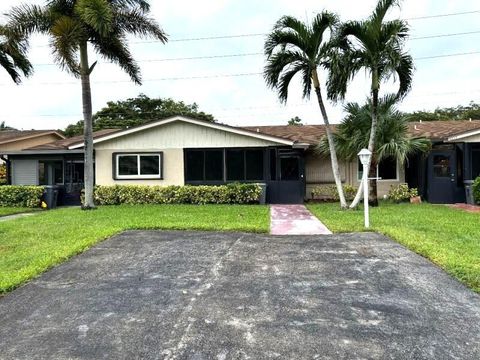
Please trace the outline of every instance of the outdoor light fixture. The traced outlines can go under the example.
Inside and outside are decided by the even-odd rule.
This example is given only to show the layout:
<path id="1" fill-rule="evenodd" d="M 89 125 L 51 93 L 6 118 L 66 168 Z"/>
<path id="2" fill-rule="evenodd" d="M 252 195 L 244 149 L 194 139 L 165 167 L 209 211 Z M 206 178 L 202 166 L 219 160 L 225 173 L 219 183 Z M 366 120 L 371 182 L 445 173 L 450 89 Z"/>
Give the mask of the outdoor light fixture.
<path id="1" fill-rule="evenodd" d="M 361 163 L 363 167 L 363 175 L 362 177 L 364 197 L 364 212 L 365 224 L 365 228 L 369 228 L 369 220 L 368 197 L 368 171 L 369 173 L 368 167 L 372 154 L 370 150 L 363 148 L 358 154 Z"/>

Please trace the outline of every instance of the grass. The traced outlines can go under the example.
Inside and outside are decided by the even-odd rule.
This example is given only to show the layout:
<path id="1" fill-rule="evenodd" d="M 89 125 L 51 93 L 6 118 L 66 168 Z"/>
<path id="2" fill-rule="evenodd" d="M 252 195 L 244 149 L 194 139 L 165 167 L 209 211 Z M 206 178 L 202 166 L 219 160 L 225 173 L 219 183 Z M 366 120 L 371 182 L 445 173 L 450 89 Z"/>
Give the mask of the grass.
<path id="1" fill-rule="evenodd" d="M 31 212 L 36 210 L 31 208 L 15 207 L 1 207 L 0 205 L 0 217 L 9 215 L 18 214 L 16 213 Z"/>
<path id="2" fill-rule="evenodd" d="M 43 212 L 31 217 L 0 222 L 0 294 L 9 291 L 53 266 L 87 249 L 98 242 L 122 231 L 137 229 L 201 230 L 267 232 L 269 228 L 269 210 L 267 206 L 251 205 L 206 205 L 202 206 L 186 205 L 154 205 L 132 206 L 123 205 L 121 206 L 106 206 L 90 211 L 83 211 L 78 208 L 63 208 Z"/>
<path id="3" fill-rule="evenodd" d="M 387 235 L 406 247 L 429 259 L 450 274 L 480 294 L 480 213 L 469 213 L 442 205 L 422 204 L 403 204 L 381 203 L 378 208 L 371 208 L 370 216 L 371 230 Z M 340 211 L 338 204 L 309 204 L 308 208 L 328 227 L 334 232 L 345 232 L 364 231 L 363 222 L 363 211 Z"/>

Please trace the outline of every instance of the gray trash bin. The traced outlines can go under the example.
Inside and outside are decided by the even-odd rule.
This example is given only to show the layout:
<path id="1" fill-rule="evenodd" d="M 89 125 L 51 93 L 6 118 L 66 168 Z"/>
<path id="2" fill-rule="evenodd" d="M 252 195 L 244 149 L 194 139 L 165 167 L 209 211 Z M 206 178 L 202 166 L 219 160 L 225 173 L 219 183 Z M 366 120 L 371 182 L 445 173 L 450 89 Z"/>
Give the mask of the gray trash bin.
<path id="1" fill-rule="evenodd" d="M 44 200 L 47 205 L 47 209 L 52 209 L 57 207 L 58 197 L 59 189 L 55 186 L 45 186 L 44 196 Z"/>
<path id="2" fill-rule="evenodd" d="M 466 203 L 474 205 L 475 203 L 474 199 L 472 186 L 474 182 L 473 180 L 465 180 L 464 182 L 466 198 Z"/>
<path id="3" fill-rule="evenodd" d="M 267 188 L 267 184 L 263 183 L 257 183 L 256 185 L 260 186 L 261 190 L 261 192 L 259 200 L 259 204 L 265 204 L 266 202 L 266 196 Z"/>

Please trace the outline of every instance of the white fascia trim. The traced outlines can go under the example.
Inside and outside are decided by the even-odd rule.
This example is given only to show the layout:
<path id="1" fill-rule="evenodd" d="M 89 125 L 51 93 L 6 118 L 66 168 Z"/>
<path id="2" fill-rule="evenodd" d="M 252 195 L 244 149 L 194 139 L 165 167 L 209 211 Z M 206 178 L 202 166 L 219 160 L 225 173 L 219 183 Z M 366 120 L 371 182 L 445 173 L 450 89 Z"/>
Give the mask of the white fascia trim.
<path id="1" fill-rule="evenodd" d="M 474 136 L 480 134 L 480 129 L 476 129 L 471 131 L 470 131 L 453 136 L 447 138 L 447 141 L 453 141 L 458 140 L 472 136 Z"/>
<path id="2" fill-rule="evenodd" d="M 145 130 L 177 121 L 181 121 L 197 125 L 215 129 L 259 139 L 274 142 L 280 144 L 293 146 L 294 142 L 293 141 L 253 132 L 241 129 L 214 123 L 209 123 L 188 118 L 182 117 L 175 117 L 161 120 L 133 128 L 118 132 L 95 139 L 94 138 L 93 144 L 95 144 L 113 139 L 119 137 Z M 78 144 L 72 145 L 68 149 L 76 149 L 84 146 L 82 142 Z"/>

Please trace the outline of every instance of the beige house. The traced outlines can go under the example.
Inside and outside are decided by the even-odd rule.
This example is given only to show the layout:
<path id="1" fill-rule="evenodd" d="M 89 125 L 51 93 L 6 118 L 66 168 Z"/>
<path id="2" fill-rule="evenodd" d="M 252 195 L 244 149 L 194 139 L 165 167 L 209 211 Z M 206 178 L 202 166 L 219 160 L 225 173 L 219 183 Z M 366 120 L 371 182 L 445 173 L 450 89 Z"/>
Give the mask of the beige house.
<path id="1" fill-rule="evenodd" d="M 214 185 L 232 182 L 257 182 L 267 184 L 267 201 L 271 203 L 299 203 L 311 197 L 312 190 L 315 186 L 334 183 L 329 158 L 318 156 L 314 150 L 317 143 L 326 132 L 323 125 L 235 127 L 180 116 L 176 116 L 124 130 L 103 130 L 94 134 L 95 165 L 95 183 L 99 185 L 126 184 L 161 185 L 209 184 Z M 463 193 L 463 180 L 473 178 L 473 172 L 480 172 L 480 160 L 476 136 L 480 136 L 480 121 L 469 121 L 411 123 L 411 136 L 428 136 L 435 144 L 431 156 L 411 158 L 407 167 L 386 159 L 377 169 L 379 196 L 386 194 L 392 185 L 408 182 L 412 186 L 419 187 L 424 196 L 435 196 L 431 191 L 431 184 L 440 184 L 437 177 L 430 178 L 430 172 L 439 174 L 455 172 L 455 180 L 449 179 L 449 184 L 455 182 L 462 191 L 451 189 L 451 192 Z M 83 137 L 64 139 L 18 151 L 10 151 L 12 184 L 43 184 L 60 186 L 66 203 L 77 201 L 83 185 Z M 342 182 L 358 187 L 361 171 L 357 161 L 349 162 L 343 161 L 341 165 Z M 453 162 L 459 162 L 458 152 L 462 148 L 464 170 L 460 177 Z M 476 140 L 467 144 L 465 140 Z"/>

